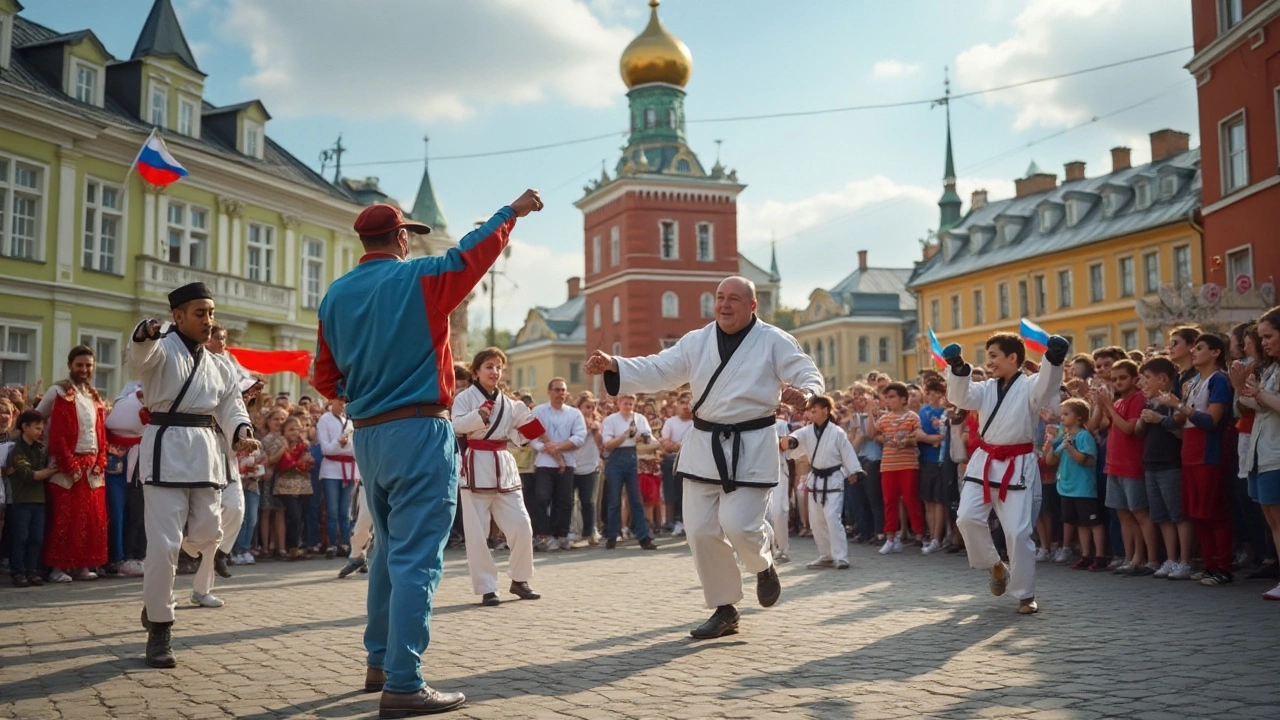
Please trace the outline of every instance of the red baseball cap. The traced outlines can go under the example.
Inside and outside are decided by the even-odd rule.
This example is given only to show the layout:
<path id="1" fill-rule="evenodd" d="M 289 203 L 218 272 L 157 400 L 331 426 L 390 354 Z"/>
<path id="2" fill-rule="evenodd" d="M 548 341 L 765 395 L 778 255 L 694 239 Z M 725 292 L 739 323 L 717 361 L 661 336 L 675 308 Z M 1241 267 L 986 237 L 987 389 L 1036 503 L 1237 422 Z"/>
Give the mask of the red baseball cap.
<path id="1" fill-rule="evenodd" d="M 356 233 L 362 237 L 372 237 L 386 234 L 404 228 L 416 234 L 427 234 L 431 232 L 431 228 L 425 224 L 406 220 L 399 208 L 388 204 L 374 204 L 365 208 L 358 216 L 353 227 Z"/>

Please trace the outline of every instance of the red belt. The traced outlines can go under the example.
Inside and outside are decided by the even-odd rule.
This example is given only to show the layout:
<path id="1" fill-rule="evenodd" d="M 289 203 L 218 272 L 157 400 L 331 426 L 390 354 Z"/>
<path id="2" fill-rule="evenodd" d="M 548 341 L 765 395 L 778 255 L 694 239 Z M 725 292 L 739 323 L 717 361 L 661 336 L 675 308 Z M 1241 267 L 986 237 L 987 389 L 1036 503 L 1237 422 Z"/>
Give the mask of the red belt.
<path id="1" fill-rule="evenodd" d="M 323 459 L 329 461 L 336 462 L 342 466 L 342 479 L 345 484 L 352 484 L 355 482 L 354 471 L 356 462 L 354 457 L 345 455 L 341 456 L 329 455 L 324 455 Z"/>
<path id="2" fill-rule="evenodd" d="M 499 440 L 468 439 L 467 446 L 466 461 L 467 477 L 471 488 L 475 489 L 475 480 L 474 457 L 475 452 L 483 452 L 496 453 L 507 449 L 507 440 Z M 495 456 L 495 473 L 497 477 L 497 489 L 501 489 L 501 468 Z"/>
<path id="3" fill-rule="evenodd" d="M 979 438 L 978 447 L 986 452 L 987 456 L 984 467 L 983 485 L 984 503 L 991 503 L 989 478 L 993 461 L 1009 461 L 1001 481 L 998 497 L 1002 502 L 1006 499 L 1008 487 L 1012 478 L 1014 470 L 1013 460 L 1019 457 L 1033 453 L 1035 449 L 1033 443 L 1027 443 L 1012 445 L 993 445 Z"/>
<path id="4" fill-rule="evenodd" d="M 142 436 L 122 436 L 108 430 L 107 437 L 108 444 L 125 448 L 129 448 L 138 445 L 142 440 Z"/>

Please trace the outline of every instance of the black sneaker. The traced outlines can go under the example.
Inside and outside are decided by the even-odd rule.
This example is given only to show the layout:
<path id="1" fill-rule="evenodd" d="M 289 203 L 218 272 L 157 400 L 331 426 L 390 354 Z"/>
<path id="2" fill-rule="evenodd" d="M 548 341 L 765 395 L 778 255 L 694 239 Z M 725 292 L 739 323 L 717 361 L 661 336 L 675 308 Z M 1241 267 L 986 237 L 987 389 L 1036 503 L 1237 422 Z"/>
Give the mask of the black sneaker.
<path id="1" fill-rule="evenodd" d="M 658 547 L 649 536 L 640 540 L 639 544 L 642 550 L 657 550 Z"/>
<path id="2" fill-rule="evenodd" d="M 616 538 L 611 538 L 606 541 L 605 546 L 607 550 L 611 550 L 616 549 L 617 542 Z"/>

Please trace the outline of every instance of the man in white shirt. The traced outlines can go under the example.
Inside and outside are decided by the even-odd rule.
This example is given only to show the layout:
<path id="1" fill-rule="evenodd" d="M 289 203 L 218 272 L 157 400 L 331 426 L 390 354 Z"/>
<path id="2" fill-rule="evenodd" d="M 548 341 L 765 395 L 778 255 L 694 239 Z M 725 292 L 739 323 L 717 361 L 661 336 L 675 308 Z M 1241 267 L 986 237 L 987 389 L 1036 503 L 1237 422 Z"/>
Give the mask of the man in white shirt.
<path id="1" fill-rule="evenodd" d="M 545 441 L 541 438 L 530 443 L 538 452 L 535 462 L 533 517 L 536 550 L 550 551 L 571 549 L 572 545 L 568 537 L 573 506 L 574 452 L 586 441 L 586 428 L 582 414 L 576 408 L 566 405 L 568 395 L 567 382 L 562 378 L 552 378 L 548 386 L 549 402 L 535 407 L 533 413 L 546 429 Z"/>
<path id="2" fill-rule="evenodd" d="M 664 422 L 661 431 L 661 443 L 665 454 L 662 464 L 664 500 L 667 506 L 667 518 L 674 520 L 672 531 L 673 536 L 684 536 L 682 497 L 682 483 L 675 473 L 675 464 L 685 436 L 693 427 L 692 406 L 692 393 L 688 391 L 680 392 L 677 403 L 677 414 Z"/>
<path id="3" fill-rule="evenodd" d="M 605 463 L 607 498 L 606 549 L 614 549 L 620 532 L 621 496 L 624 484 L 627 492 L 631 518 L 630 525 L 633 535 L 639 539 L 641 547 L 646 550 L 656 550 L 657 546 L 653 543 L 645 517 L 639 485 L 636 445 L 638 441 L 651 442 L 652 432 L 647 420 L 643 415 L 634 412 L 635 398 L 634 394 L 622 394 L 617 397 L 619 411 L 606 417 L 602 425 L 602 437 L 605 451 L 609 453 Z"/>
<path id="4" fill-rule="evenodd" d="M 316 426 L 316 438 L 324 457 L 320 465 L 320 475 L 326 507 L 327 527 L 330 549 L 328 554 L 332 556 L 336 551 L 345 555 L 351 555 L 350 521 L 351 494 L 361 479 L 352 440 L 354 427 L 345 410 L 346 402 L 345 397 L 340 396 L 330 400 L 329 411 L 322 415 Z"/>

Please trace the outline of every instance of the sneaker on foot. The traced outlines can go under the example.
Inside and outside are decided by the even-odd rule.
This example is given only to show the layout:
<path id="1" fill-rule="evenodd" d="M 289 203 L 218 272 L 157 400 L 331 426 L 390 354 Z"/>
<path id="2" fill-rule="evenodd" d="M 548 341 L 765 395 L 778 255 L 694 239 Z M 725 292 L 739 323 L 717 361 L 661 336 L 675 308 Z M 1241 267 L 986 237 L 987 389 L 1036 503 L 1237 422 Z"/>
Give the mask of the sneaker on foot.
<path id="1" fill-rule="evenodd" d="M 1190 564 L 1178 563 L 1174 563 L 1174 567 L 1168 575 L 1168 580 L 1186 580 L 1190 579 L 1192 574 Z"/>
<path id="2" fill-rule="evenodd" d="M 1107 565 L 1107 569 L 1111 570 L 1115 570 L 1128 563 L 1126 559 L 1122 557 L 1117 557 L 1112 559 L 1110 563 Z"/>
<path id="3" fill-rule="evenodd" d="M 831 568 L 835 566 L 835 564 L 833 560 L 829 558 L 820 557 L 806 564 L 806 568 L 814 569 Z"/>
<path id="4" fill-rule="evenodd" d="M 1177 564 L 1170 560 L 1166 560 L 1153 574 L 1153 577 L 1162 579 L 1167 578 Z"/>
<path id="5" fill-rule="evenodd" d="M 895 540 L 893 539 L 886 539 L 882 547 L 880 548 L 879 553 L 883 555 L 887 555 L 896 551 L 894 550 Z"/>
<path id="6" fill-rule="evenodd" d="M 685 530 L 684 525 L 682 521 L 676 521 L 673 527 L 672 531 L 672 535 L 677 537 L 685 535 Z"/>
<path id="7" fill-rule="evenodd" d="M 1135 566 L 1126 559 L 1123 563 L 1116 567 L 1112 568 L 1113 574 L 1122 575 L 1126 575 L 1131 574 Z"/>
<path id="8" fill-rule="evenodd" d="M 846 570 L 850 568 L 850 563 L 846 560 L 837 560 L 834 565 L 835 569 L 840 570 Z"/>
<path id="9" fill-rule="evenodd" d="M 1230 584 L 1233 580 L 1233 575 L 1229 572 L 1221 571 L 1207 572 L 1205 576 L 1200 582 L 1203 586 L 1215 587 Z"/>
<path id="10" fill-rule="evenodd" d="M 1275 588 L 1263 594 L 1263 599 L 1270 601 L 1280 601 L 1280 585 L 1277 585 Z"/>
<path id="11" fill-rule="evenodd" d="M 144 573 L 143 563 L 138 559 L 127 560 L 120 564 L 120 574 L 127 577 L 141 577 Z"/>
<path id="12" fill-rule="evenodd" d="M 201 595 L 193 591 L 190 599 L 192 604 L 207 608 L 219 608 L 226 604 L 222 600 L 210 594 Z"/>
<path id="13" fill-rule="evenodd" d="M 558 539 L 555 541 L 557 545 L 559 550 L 570 550 L 572 547 L 572 541 L 568 537 L 564 537 Z"/>
<path id="14" fill-rule="evenodd" d="M 587 540 L 587 544 L 592 547 L 599 546 L 602 540 L 601 536 L 598 532 L 594 532 Z"/>
<path id="15" fill-rule="evenodd" d="M 931 540 L 922 547 L 921 552 L 922 555 L 928 555 L 937 552 L 940 548 L 940 543 L 936 540 Z"/>
<path id="16" fill-rule="evenodd" d="M 1048 549 L 1042 547 L 1036 551 L 1035 558 L 1036 562 L 1047 562 L 1050 558 L 1051 554 Z"/>
<path id="17" fill-rule="evenodd" d="M 1074 570 L 1091 570 L 1094 563 L 1094 558 L 1082 556 L 1074 563 L 1069 567 Z"/>
<path id="18" fill-rule="evenodd" d="M 1128 574 L 1133 577 L 1142 577 L 1154 575 L 1158 571 L 1161 566 L 1159 566 L 1154 563 L 1149 563 L 1137 566 Z"/>
<path id="19" fill-rule="evenodd" d="M 71 575 L 72 579 L 82 581 L 96 580 L 98 578 L 98 574 L 87 568 L 77 568 Z"/>

